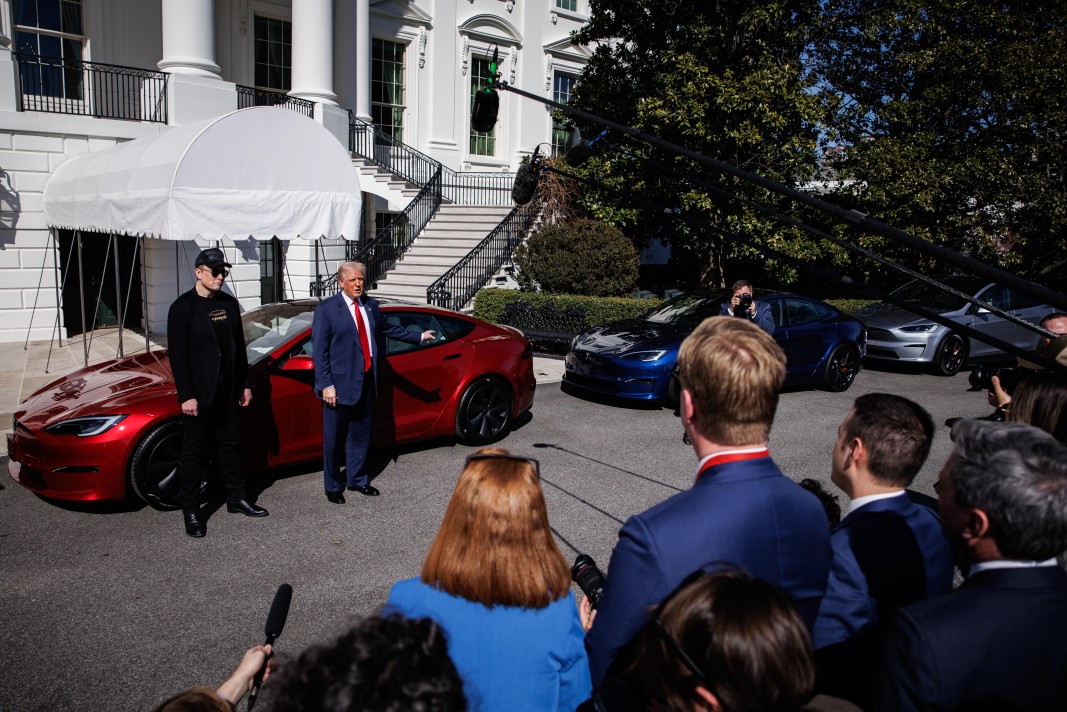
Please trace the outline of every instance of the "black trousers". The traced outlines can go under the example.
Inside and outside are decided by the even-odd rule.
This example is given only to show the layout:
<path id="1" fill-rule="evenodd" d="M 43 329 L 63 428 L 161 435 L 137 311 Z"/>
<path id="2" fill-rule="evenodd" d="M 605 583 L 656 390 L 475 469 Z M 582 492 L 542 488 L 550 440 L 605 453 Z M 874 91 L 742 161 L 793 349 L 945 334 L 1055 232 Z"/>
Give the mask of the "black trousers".
<path id="1" fill-rule="evenodd" d="M 198 416 L 183 415 L 183 444 L 179 465 L 180 488 L 177 501 L 182 508 L 198 504 L 201 482 L 206 480 L 206 466 L 209 453 L 213 453 L 220 469 L 228 503 L 234 503 L 245 498 L 245 481 L 240 469 L 240 440 L 237 399 L 232 393 L 232 384 L 220 383 L 210 405 L 198 404 Z"/>

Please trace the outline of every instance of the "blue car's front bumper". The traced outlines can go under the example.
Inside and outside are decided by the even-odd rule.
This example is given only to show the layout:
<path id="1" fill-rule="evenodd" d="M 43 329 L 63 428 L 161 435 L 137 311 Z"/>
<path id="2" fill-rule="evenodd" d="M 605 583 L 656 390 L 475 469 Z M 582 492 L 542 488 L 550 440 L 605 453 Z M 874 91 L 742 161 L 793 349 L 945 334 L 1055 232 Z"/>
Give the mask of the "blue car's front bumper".
<path id="1" fill-rule="evenodd" d="M 564 382 L 586 390 L 627 399 L 646 401 L 659 401 L 665 399 L 669 377 L 674 364 L 662 359 L 653 362 L 627 361 L 622 359 L 579 350 L 570 350 L 565 359 Z"/>

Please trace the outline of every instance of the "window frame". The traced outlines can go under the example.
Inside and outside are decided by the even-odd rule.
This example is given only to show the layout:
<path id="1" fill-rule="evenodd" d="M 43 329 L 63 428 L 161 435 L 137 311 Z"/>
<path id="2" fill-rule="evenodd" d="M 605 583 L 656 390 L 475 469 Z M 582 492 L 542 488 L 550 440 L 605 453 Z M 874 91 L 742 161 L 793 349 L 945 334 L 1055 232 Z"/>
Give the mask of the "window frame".
<path id="1" fill-rule="evenodd" d="M 252 31 L 250 73 L 250 84 L 257 89 L 268 91 L 283 92 L 289 92 L 292 88 L 292 20 L 290 19 L 255 9 L 252 14 Z M 268 35 L 263 41 L 268 45 L 265 51 L 267 55 L 267 62 L 258 62 L 257 57 L 257 46 L 260 41 L 257 35 L 258 19 L 282 24 L 283 28 L 288 27 L 288 45 L 284 42 L 284 31 L 281 46 L 283 63 L 276 66 L 282 73 L 282 83 L 288 86 L 270 86 L 270 70 L 274 65 L 269 60 L 269 46 L 272 41 L 269 36 L 269 24 L 267 29 Z M 259 83 L 257 75 L 257 68 L 260 64 L 266 68 L 268 84 Z M 288 65 L 283 64 L 286 54 L 283 49 L 288 46 Z"/>

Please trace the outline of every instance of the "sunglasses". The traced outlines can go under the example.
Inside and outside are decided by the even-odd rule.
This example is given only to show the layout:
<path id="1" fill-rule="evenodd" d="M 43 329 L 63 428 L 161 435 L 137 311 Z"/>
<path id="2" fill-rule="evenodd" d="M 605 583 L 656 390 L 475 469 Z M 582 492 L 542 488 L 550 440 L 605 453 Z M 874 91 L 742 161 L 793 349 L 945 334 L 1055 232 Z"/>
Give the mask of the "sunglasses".
<path id="1" fill-rule="evenodd" d="M 508 454 L 494 453 L 474 453 L 466 457 L 465 461 L 464 470 L 472 461 L 491 460 L 506 460 L 526 463 L 532 465 L 538 478 L 540 478 L 539 460 L 531 458 Z"/>
<path id="2" fill-rule="evenodd" d="M 201 267 L 204 269 L 209 269 L 213 277 L 217 277 L 221 276 L 224 278 L 228 277 L 230 271 L 223 267 L 208 267 L 205 265 Z"/>

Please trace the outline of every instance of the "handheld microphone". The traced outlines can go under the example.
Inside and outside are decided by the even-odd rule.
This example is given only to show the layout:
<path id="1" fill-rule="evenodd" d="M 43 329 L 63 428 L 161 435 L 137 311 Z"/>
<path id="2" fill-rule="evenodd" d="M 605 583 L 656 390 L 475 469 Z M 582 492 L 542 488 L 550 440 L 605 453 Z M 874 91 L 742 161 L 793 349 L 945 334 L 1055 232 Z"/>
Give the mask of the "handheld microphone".
<path id="1" fill-rule="evenodd" d="M 281 634 L 287 619 L 292 597 L 292 588 L 290 584 L 284 583 L 278 587 L 268 614 L 264 628 L 266 639 L 264 645 L 272 645 Z M 263 679 L 263 675 L 267 662 L 257 673 L 254 679 L 252 688 L 248 696 L 247 710 L 252 710 L 257 698 Z"/>

